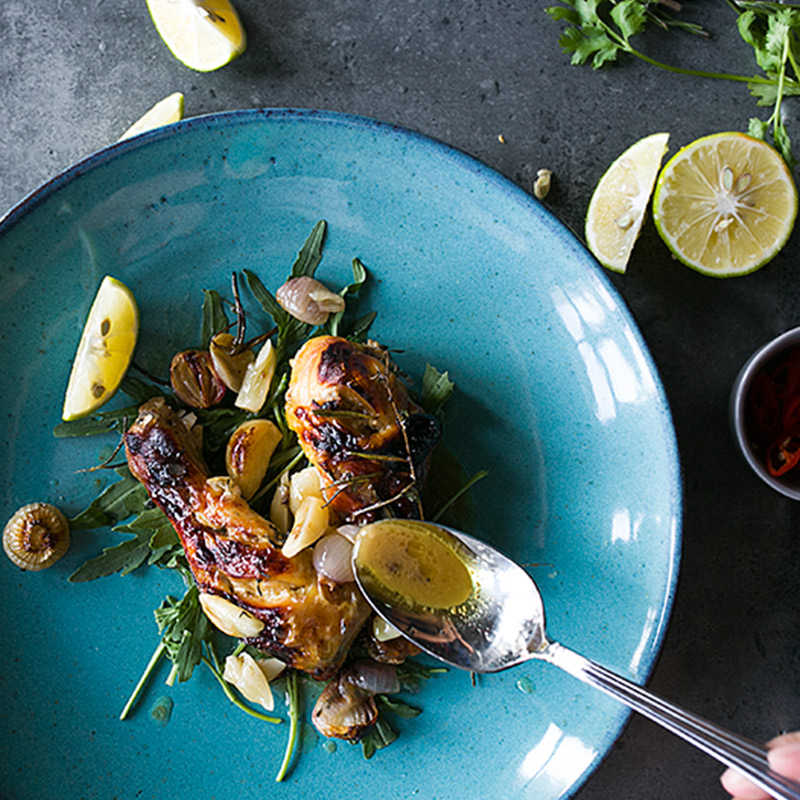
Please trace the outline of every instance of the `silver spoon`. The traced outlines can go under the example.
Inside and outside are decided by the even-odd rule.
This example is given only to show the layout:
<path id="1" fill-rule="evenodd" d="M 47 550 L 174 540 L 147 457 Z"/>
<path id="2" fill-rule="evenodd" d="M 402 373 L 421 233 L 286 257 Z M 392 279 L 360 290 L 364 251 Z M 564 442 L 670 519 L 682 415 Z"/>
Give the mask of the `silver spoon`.
<path id="1" fill-rule="evenodd" d="M 544 604 L 535 582 L 520 566 L 477 538 L 432 523 L 386 520 L 362 527 L 355 539 L 352 559 L 354 575 L 367 600 L 376 612 L 426 653 L 453 666 L 480 673 L 498 672 L 536 658 L 551 663 L 583 682 L 610 695 L 737 771 L 778 800 L 800 800 L 800 784 L 770 770 L 765 747 L 728 731 L 665 700 L 562 645 L 546 639 Z M 396 584 L 390 589 L 374 573 L 374 552 L 369 548 L 391 527 L 398 528 L 415 530 L 450 548 L 469 573 L 472 585 L 467 590 L 468 598 L 458 597 L 456 606 L 436 607 L 437 601 L 416 602 Z M 421 581 L 436 590 L 436 581 L 449 581 L 447 571 L 453 564 L 444 563 L 438 571 L 413 560 L 423 542 L 420 538 L 411 555 L 383 563 L 383 578 L 390 584 L 405 564 L 406 576 L 416 571 L 417 578 L 427 571 Z"/>

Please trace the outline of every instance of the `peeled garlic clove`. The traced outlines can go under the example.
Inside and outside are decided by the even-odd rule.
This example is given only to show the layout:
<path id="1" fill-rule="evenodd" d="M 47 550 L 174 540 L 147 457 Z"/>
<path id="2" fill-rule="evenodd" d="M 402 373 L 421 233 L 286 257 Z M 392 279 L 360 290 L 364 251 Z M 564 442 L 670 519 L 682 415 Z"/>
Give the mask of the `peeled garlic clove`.
<path id="1" fill-rule="evenodd" d="M 188 350 L 177 353 L 173 358 L 170 367 L 170 382 L 173 390 L 180 400 L 191 407 L 200 408 L 208 408 L 219 402 L 225 394 L 226 389 L 225 385 L 216 374 L 210 354 L 206 351 Z"/>
<path id="2" fill-rule="evenodd" d="M 271 712 L 274 708 L 274 699 L 266 672 L 261 666 L 259 662 L 247 653 L 242 653 L 237 656 L 230 655 L 226 659 L 222 678 L 235 686 L 245 698 L 252 702 L 260 704 L 266 710 Z"/>
<path id="3" fill-rule="evenodd" d="M 261 419 L 253 419 L 245 422 L 238 426 L 229 439 L 226 450 L 226 468 L 229 476 L 237 482 L 245 499 L 249 499 L 256 493 L 264 478 L 273 452 L 282 439 L 282 434 L 277 426 L 269 420 Z"/>
<path id="4" fill-rule="evenodd" d="M 297 510 L 293 527 L 287 539 L 282 548 L 282 553 L 286 558 L 291 558 L 321 538 L 328 528 L 329 513 L 321 498 L 309 496 L 304 499 Z"/>
<path id="5" fill-rule="evenodd" d="M 291 512 L 296 515 L 303 500 L 307 497 L 314 497 L 322 499 L 322 494 L 321 483 L 319 473 L 315 467 L 311 466 L 303 469 L 293 474 L 290 479 L 289 490 L 289 507 Z"/>
<path id="6" fill-rule="evenodd" d="M 325 323 L 330 313 L 336 313 L 345 309 L 345 302 L 343 297 L 331 291 L 320 282 L 313 278 L 306 276 L 302 276 L 288 279 L 276 292 L 276 298 L 279 304 L 292 316 L 308 324 L 317 326 Z"/>
<path id="7" fill-rule="evenodd" d="M 271 340 L 267 340 L 253 362 L 249 364 L 246 370 L 235 402 L 236 406 L 252 413 L 258 413 L 265 403 L 275 372 L 277 364 L 277 356 Z"/>
<path id="8" fill-rule="evenodd" d="M 289 481 L 288 472 L 283 472 L 274 493 L 270 506 L 270 512 L 269 516 L 270 520 L 280 533 L 287 534 L 291 527 L 291 516 L 289 508 Z"/>
<path id="9" fill-rule="evenodd" d="M 235 337 L 229 333 L 218 333 L 210 340 L 209 351 L 213 364 L 216 373 L 225 386 L 235 392 L 240 390 L 246 371 L 250 364 L 254 362 L 255 357 L 251 349 L 246 349 L 236 353 L 234 347 Z"/>
<path id="10" fill-rule="evenodd" d="M 10 560 L 21 569 L 28 571 L 36 571 L 49 567 L 62 557 L 69 547 L 70 539 L 68 521 L 60 510 L 51 504 L 38 502 L 25 505 L 16 512 L 6 525 L 3 534 L 3 549 Z"/>
<path id="11" fill-rule="evenodd" d="M 375 639 L 380 642 L 390 641 L 401 636 L 401 632 L 397 628 L 387 621 L 377 615 L 373 617 L 372 628 L 372 634 Z"/>
<path id="12" fill-rule="evenodd" d="M 220 596 L 201 592 L 199 599 L 202 609 L 214 626 L 224 633 L 237 638 L 251 638 L 259 635 L 264 627 L 264 622 L 258 619 L 237 605 Z"/>

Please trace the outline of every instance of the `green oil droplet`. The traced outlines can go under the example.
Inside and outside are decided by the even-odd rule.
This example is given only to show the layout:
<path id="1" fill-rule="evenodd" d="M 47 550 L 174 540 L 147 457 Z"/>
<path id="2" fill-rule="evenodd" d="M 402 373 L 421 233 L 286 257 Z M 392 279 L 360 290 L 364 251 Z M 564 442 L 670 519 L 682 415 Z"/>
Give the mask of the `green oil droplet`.
<path id="1" fill-rule="evenodd" d="M 531 679 L 527 677 L 521 677 L 516 683 L 516 687 L 522 692 L 526 694 L 531 694 L 534 690 L 534 685 Z"/>
<path id="2" fill-rule="evenodd" d="M 162 726 L 167 724 L 170 719 L 173 707 L 173 701 L 167 696 L 161 696 L 154 703 L 150 710 L 150 716 L 156 723 Z"/>
<path id="3" fill-rule="evenodd" d="M 337 746 L 336 742 L 330 740 L 326 740 L 322 745 L 325 750 L 329 753 L 333 753 L 337 751 Z"/>

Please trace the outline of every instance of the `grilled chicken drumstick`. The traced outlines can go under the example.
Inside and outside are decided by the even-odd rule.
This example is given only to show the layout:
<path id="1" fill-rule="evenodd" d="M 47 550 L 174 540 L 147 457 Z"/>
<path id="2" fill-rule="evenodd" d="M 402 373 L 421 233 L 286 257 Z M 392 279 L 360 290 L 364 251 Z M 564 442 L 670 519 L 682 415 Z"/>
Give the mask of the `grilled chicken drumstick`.
<path id="1" fill-rule="evenodd" d="M 369 614 L 368 606 L 353 582 L 334 586 L 316 575 L 309 549 L 290 559 L 282 556 L 273 526 L 250 508 L 233 482 L 226 478 L 211 478 L 192 433 L 161 397 L 145 403 L 124 438 L 128 464 L 133 475 L 145 486 L 151 499 L 168 516 L 182 542 L 191 570 L 201 592 L 224 597 L 264 624 L 257 636 L 243 637 L 248 643 L 320 679 L 331 677 L 341 665 L 351 643 Z"/>

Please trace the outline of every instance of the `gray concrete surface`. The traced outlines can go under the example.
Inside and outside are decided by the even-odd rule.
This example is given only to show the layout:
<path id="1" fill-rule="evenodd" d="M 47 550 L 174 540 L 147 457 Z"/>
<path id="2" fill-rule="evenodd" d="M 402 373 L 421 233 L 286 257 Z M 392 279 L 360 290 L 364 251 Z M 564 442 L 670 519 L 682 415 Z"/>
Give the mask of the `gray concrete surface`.
<path id="1" fill-rule="evenodd" d="M 604 71 L 572 67 L 557 45 L 559 29 L 544 13 L 543 4 L 513 0 L 330 0 L 326 4 L 295 0 L 239 0 L 238 7 L 249 34 L 249 50 L 241 59 L 216 73 L 197 75 L 175 61 L 153 31 L 144 0 L 51 0 L 45 3 L 5 0 L 0 6 L 0 207 L 3 212 L 56 172 L 113 140 L 156 100 L 177 89 L 186 95 L 186 115 L 260 106 L 314 107 L 362 114 L 406 126 L 461 148 L 527 189 L 540 166 L 554 170 L 554 188 L 546 204 L 564 223 L 579 230 L 594 184 L 614 157 L 637 138 L 662 129 L 672 133 L 672 150 L 706 133 L 746 128 L 748 116 L 764 115 L 743 85 L 668 74 L 628 59 Z M 726 423 L 728 390 L 742 361 L 764 340 L 800 322 L 800 242 L 796 234 L 775 262 L 753 276 L 727 281 L 707 279 L 673 262 L 651 225 L 644 231 L 627 275 L 612 278 L 638 321 L 661 374 L 674 414 L 685 475 L 685 511 L 682 567 L 672 621 L 650 688 L 697 712 L 759 740 L 800 725 L 799 564 L 798 506 L 768 490 L 751 474 L 735 450 Z M 723 798 L 716 763 L 643 719 L 635 718 L 578 796 L 580 800 Z M 703 22 L 715 35 L 710 41 L 655 31 L 641 40 L 642 49 L 671 62 L 750 74 L 755 70 L 751 50 L 738 39 L 733 11 L 721 0 L 687 3 L 686 15 Z M 787 103 L 787 122 L 800 143 L 797 97 Z"/>

